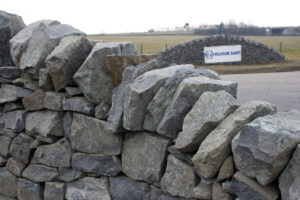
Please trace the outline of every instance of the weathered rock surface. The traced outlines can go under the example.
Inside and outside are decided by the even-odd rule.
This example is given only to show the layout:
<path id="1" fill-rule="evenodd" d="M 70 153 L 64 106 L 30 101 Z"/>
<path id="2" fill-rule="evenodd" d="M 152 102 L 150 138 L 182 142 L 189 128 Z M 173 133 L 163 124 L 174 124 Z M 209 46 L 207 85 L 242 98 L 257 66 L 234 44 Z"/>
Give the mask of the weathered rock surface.
<path id="1" fill-rule="evenodd" d="M 78 87 L 66 87 L 65 89 L 68 97 L 72 97 L 75 96 L 83 94 L 82 93 Z"/>
<path id="2" fill-rule="evenodd" d="M 51 78 L 47 69 L 45 68 L 39 70 L 39 86 L 42 90 L 47 91 L 52 91 L 54 90 L 54 86 L 53 86 Z"/>
<path id="3" fill-rule="evenodd" d="M 1 85 L 0 94 L 0 104 L 8 102 L 12 102 L 17 100 L 18 99 L 22 98 L 32 93 L 32 91 L 30 90 L 15 86 L 13 85 L 3 84 Z"/>
<path id="4" fill-rule="evenodd" d="M 29 181 L 25 179 L 19 179 L 18 184 L 18 199 L 21 200 L 43 200 L 43 190 L 40 184 Z"/>
<path id="5" fill-rule="evenodd" d="M 46 137 L 49 135 L 58 136 L 64 136 L 63 123 L 63 116 L 61 112 L 52 111 L 48 110 L 43 110 L 45 111 L 38 111 L 30 113 L 27 115 L 26 124 L 26 132 L 30 134 L 35 134 L 40 135 Z"/>
<path id="6" fill-rule="evenodd" d="M 194 154 L 192 153 L 185 153 L 181 152 L 175 148 L 175 145 L 170 146 L 168 148 L 168 152 L 170 153 L 177 158 L 186 162 L 191 165 L 193 165 L 192 160 L 192 158 Z"/>
<path id="7" fill-rule="evenodd" d="M 73 116 L 72 112 L 66 112 L 63 118 L 63 127 L 65 134 L 66 139 L 69 141 L 70 141 L 71 133 L 71 128 L 72 124 Z"/>
<path id="8" fill-rule="evenodd" d="M 197 152 L 193 158 L 193 162 L 195 167 L 203 178 L 211 178 L 217 175 L 217 173 L 224 161 L 231 152 L 231 141 L 235 135 L 239 132 L 242 127 L 243 126 L 258 117 L 267 115 L 272 114 L 276 112 L 276 107 L 270 103 L 259 101 L 251 101 L 244 104 L 237 109 L 230 115 L 221 122 L 205 139 L 201 144 Z"/>
<path id="9" fill-rule="evenodd" d="M 116 157 L 108 156 L 104 156 L 97 154 L 96 154 L 75 153 L 72 157 L 72 166 L 74 169 L 81 170 L 81 171 L 94 173 L 99 175 L 108 176 L 114 176 L 118 175 L 121 171 L 121 167 L 120 160 Z"/>
<path id="10" fill-rule="evenodd" d="M 202 76 L 197 77 L 192 77 L 184 79 L 180 84 L 177 89 L 174 95 L 172 100 L 168 106 L 161 121 L 160 122 L 156 130 L 158 133 L 174 139 L 175 139 L 180 131 L 182 131 L 182 127 L 184 119 L 187 113 L 191 110 L 193 106 L 199 98 L 203 93 L 209 91 L 213 92 L 221 90 L 224 90 L 236 98 L 237 87 L 237 83 L 230 82 L 226 81 L 212 79 Z"/>
<path id="11" fill-rule="evenodd" d="M 8 171 L 6 167 L 1 167 L 0 170 L 0 186 L 1 184 L 0 190 L 0 194 L 6 196 L 6 197 L 15 198 L 17 197 L 17 187 L 16 187 L 18 183 L 16 177 Z"/>
<path id="12" fill-rule="evenodd" d="M 5 128 L 10 130 L 14 132 L 14 133 L 18 133 L 24 130 L 25 126 L 25 122 L 27 114 L 26 111 L 22 110 L 18 110 L 20 111 L 14 111 L 5 113 L 4 116 Z"/>
<path id="13" fill-rule="evenodd" d="M 39 146 L 35 152 L 32 160 L 31 163 L 38 163 L 53 167 L 70 167 L 71 165 L 71 157 L 72 155 L 71 144 L 64 138 L 53 144 L 47 145 Z"/>
<path id="14" fill-rule="evenodd" d="M 217 92 L 206 92 L 202 95 L 189 112 L 184 118 L 183 127 L 183 131 L 179 133 L 179 134 L 176 140 L 175 147 L 183 152 L 192 152 L 196 151 L 201 143 L 214 128 L 225 118 L 230 114 L 238 107 L 238 103 L 236 99 L 232 96 L 226 92 L 222 90 Z"/>
<path id="15" fill-rule="evenodd" d="M 273 185 L 263 186 L 239 172 L 236 172 L 233 178 L 232 184 L 232 188 L 235 194 L 242 200 L 264 200 L 262 199 L 271 200 L 275 200 L 279 198 L 279 193 L 277 189 Z"/>
<path id="16" fill-rule="evenodd" d="M 141 180 L 152 183 L 159 181 L 162 175 L 164 166 L 166 161 L 167 152 L 167 148 L 170 141 L 167 139 L 157 135 L 150 134 L 150 133 L 143 132 L 141 133 L 128 133 L 123 144 L 122 159 L 122 168 L 124 173 L 131 178 L 135 180 Z"/>
<path id="17" fill-rule="evenodd" d="M 111 200 L 110 194 L 109 191 L 109 185 L 108 180 L 106 177 L 96 178 L 89 177 L 85 177 L 85 178 L 80 179 L 71 183 L 66 184 L 66 194 L 65 198 L 68 200 L 99 200 L 99 197 L 101 197 L 101 200 Z"/>
<path id="18" fill-rule="evenodd" d="M 80 170 L 76 170 L 72 168 L 59 168 L 58 171 L 59 174 L 58 179 L 65 182 L 70 182 L 82 177 L 83 175 L 83 174 Z"/>
<path id="19" fill-rule="evenodd" d="M 14 102 L 10 102 L 5 104 L 3 110 L 3 112 L 8 112 L 18 110 L 23 110 L 24 108 L 24 107 L 21 101 L 16 101 Z"/>
<path id="20" fill-rule="evenodd" d="M 33 31 L 34 31 L 44 26 L 50 26 L 60 24 L 58 21 L 48 20 L 41 20 L 30 24 L 23 29 L 14 36 L 10 41 L 10 52 L 13 60 L 16 66 L 20 67 L 20 61 L 21 57 L 25 50 L 27 46 L 28 41 L 31 39 Z"/>
<path id="21" fill-rule="evenodd" d="M 108 114 L 111 107 L 111 105 L 112 104 L 103 102 L 101 103 L 95 107 L 95 117 L 99 119 L 103 119 L 104 120 L 108 118 Z"/>
<path id="22" fill-rule="evenodd" d="M 269 184 L 276 178 L 287 163 L 293 151 L 300 142 L 300 112 L 293 110 L 286 112 L 282 112 L 259 118 L 244 126 L 241 130 L 240 134 L 236 136 L 232 142 L 232 149 L 236 166 L 241 172 L 249 177 L 257 179 L 260 184 L 265 185 Z"/>
<path id="23" fill-rule="evenodd" d="M 63 110 L 67 111 L 71 111 L 78 112 L 89 115 L 94 115 L 95 109 L 95 105 L 87 100 L 85 97 L 72 97 L 70 98 L 64 98 L 63 101 Z"/>
<path id="24" fill-rule="evenodd" d="M 7 162 L 6 167 L 11 173 L 18 177 L 20 177 L 24 168 L 27 166 L 18 160 L 12 157 L 10 158 L 9 158 Z"/>
<path id="25" fill-rule="evenodd" d="M 32 144 L 34 140 L 35 139 L 31 137 L 24 133 L 20 133 L 12 142 L 10 146 L 10 152 L 11 156 L 24 163 L 27 164 L 29 163 L 29 159 L 31 150 L 31 144 Z"/>
<path id="26" fill-rule="evenodd" d="M 114 54 L 115 55 L 128 55 L 133 54 L 134 56 L 137 52 L 134 44 L 129 42 L 112 42 L 110 43 L 98 43 L 96 44 L 87 58 L 79 69 L 75 74 L 73 78 L 87 99 L 93 103 L 98 104 L 102 101 L 110 103 L 112 95 L 112 91 L 114 88 L 111 78 L 107 70 L 105 63 L 105 56 Z"/>
<path id="27" fill-rule="evenodd" d="M 158 197 L 157 200 L 189 200 L 185 198 L 172 196 L 166 193 L 164 193 Z"/>
<path id="28" fill-rule="evenodd" d="M 44 196 L 44 200 L 64 200 L 65 192 L 65 185 L 64 183 L 56 182 L 46 182 L 45 185 Z"/>
<path id="29" fill-rule="evenodd" d="M 165 83 L 157 92 L 152 100 L 147 107 L 145 115 L 144 124 L 143 126 L 145 130 L 151 131 L 155 131 L 159 123 L 163 117 L 164 113 L 172 99 L 178 86 L 182 81 L 184 79 L 189 77 L 193 77 L 201 75 L 205 75 L 214 79 L 220 79 L 218 76 L 211 73 L 211 77 L 209 71 L 205 69 L 179 69 L 174 75 L 167 79 Z"/>
<path id="30" fill-rule="evenodd" d="M 38 90 L 23 98 L 22 101 L 24 106 L 27 111 L 32 111 L 41 110 L 45 108 L 44 105 L 44 99 L 46 95 L 46 93 L 42 90 Z"/>
<path id="31" fill-rule="evenodd" d="M 165 68 L 161 69 L 157 69 L 149 71 L 141 75 L 134 80 L 134 82 L 127 87 L 126 95 L 124 101 L 123 107 L 124 111 L 123 120 L 123 126 L 126 130 L 137 131 L 143 131 L 143 124 L 147 106 L 151 101 L 156 93 L 159 89 L 164 84 L 167 79 L 175 74 L 177 70 L 182 69 L 192 69 L 195 67 L 192 65 L 176 65 Z"/>
<path id="32" fill-rule="evenodd" d="M 12 79 L 13 80 L 20 77 L 21 75 L 21 70 L 18 68 L 14 66 L 6 66 L 0 65 L 1 66 L 0 69 L 0 77 L 8 79 Z"/>
<path id="33" fill-rule="evenodd" d="M 47 92 L 46 91 L 46 95 L 44 100 L 44 104 L 45 108 L 46 108 L 50 110 L 59 111 L 63 110 L 63 100 L 66 96 L 66 93 Z"/>
<path id="34" fill-rule="evenodd" d="M 187 198 L 207 199 L 211 199 L 211 186 L 201 183 L 201 182 L 197 185 L 198 181 L 199 183 L 199 178 L 196 174 L 192 166 L 178 159 L 171 155 L 169 155 L 167 165 L 166 171 L 164 175 L 161 180 L 161 187 L 163 191 L 175 196 L 179 196 Z"/>
<path id="35" fill-rule="evenodd" d="M 23 171 L 22 175 L 23 177 L 35 182 L 48 182 L 54 180 L 58 175 L 57 169 L 52 167 L 44 166 L 46 165 L 35 164 L 31 164 Z"/>
<path id="36" fill-rule="evenodd" d="M 110 191 L 112 199 L 121 200 L 150 200 L 150 190 L 148 184 L 141 182 L 135 181 L 127 177 L 123 176 L 118 176 L 120 177 L 110 177 Z"/>
<path id="37" fill-rule="evenodd" d="M 86 116 L 81 114 L 73 113 L 73 118 L 71 130 L 71 138 L 72 149 L 83 152 L 88 153 L 96 153 L 104 155 L 119 155 L 121 152 L 121 136 L 114 133 L 107 129 L 105 122 L 91 117 Z"/>
<path id="38" fill-rule="evenodd" d="M 214 182 L 212 186 L 212 200 L 233 200 L 233 196 L 231 194 L 227 193 L 224 191 L 219 183 Z"/>
<path id="39" fill-rule="evenodd" d="M 62 39 L 59 44 L 51 53 L 47 58 L 45 62 L 47 68 L 52 79 L 55 91 L 59 91 L 67 86 L 71 86 L 75 84 L 73 78 L 74 75 L 79 68 L 82 64 L 90 52 L 92 48 L 92 46 L 86 37 L 82 36 L 69 36 Z"/>
<path id="40" fill-rule="evenodd" d="M 31 39 L 28 42 L 25 50 L 21 57 L 20 62 L 20 68 L 25 70 L 30 73 L 38 76 L 39 69 L 45 68 L 45 62 L 46 58 L 58 44 L 62 38 L 71 35 L 84 35 L 84 33 L 76 29 L 69 25 L 63 24 L 54 25 L 50 26 L 46 26 L 43 24 L 41 24 L 38 29 L 32 31 Z"/>
<path id="41" fill-rule="evenodd" d="M 300 167 L 299 162 L 300 164 L 300 145 L 298 145 L 293 155 L 292 159 L 291 159 L 286 167 L 281 174 L 279 178 L 279 186 L 281 194 L 282 199 L 285 200 L 296 200 L 300 195 L 300 191 L 299 187 L 300 183 L 300 177 L 299 173 Z"/>
<path id="42" fill-rule="evenodd" d="M 18 86 L 31 90 L 35 90 L 39 89 L 39 82 L 36 80 L 31 79 L 33 78 L 17 78 L 19 79 L 15 79 L 13 82 L 14 85 Z"/>
<path id="43" fill-rule="evenodd" d="M 219 171 L 218 178 L 217 176 L 217 181 L 219 182 L 232 177 L 233 176 L 235 171 L 235 167 L 234 163 L 233 158 L 232 156 L 228 156 L 222 165 Z"/>
<path id="44" fill-rule="evenodd" d="M 9 155 L 9 149 L 12 139 L 9 137 L 4 135 L 0 135 L 0 154 L 3 156 L 8 157 Z"/>
<path id="45" fill-rule="evenodd" d="M 0 53 L 1 51 L 0 58 L 0 66 L 8 65 L 12 65 L 12 60 L 10 55 L 9 40 L 15 35 L 22 29 L 26 26 L 20 16 L 4 12 L 5 11 L 0 11 L 0 19 L 1 17 L 0 26 Z"/>

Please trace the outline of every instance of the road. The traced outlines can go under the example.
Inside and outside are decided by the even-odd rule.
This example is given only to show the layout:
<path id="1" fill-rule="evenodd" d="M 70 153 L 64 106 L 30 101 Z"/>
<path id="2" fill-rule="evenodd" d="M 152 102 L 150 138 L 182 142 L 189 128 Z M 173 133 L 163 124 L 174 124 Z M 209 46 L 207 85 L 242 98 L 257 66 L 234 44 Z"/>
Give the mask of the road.
<path id="1" fill-rule="evenodd" d="M 251 74 L 224 75 L 220 76 L 224 80 L 237 82 L 239 84 L 238 89 L 238 101 L 241 103 L 251 100 L 261 100 L 265 101 L 270 102 L 276 105 L 279 111 L 283 111 L 291 109 L 295 109 L 300 111 L 300 71 L 296 71 L 292 72 L 271 73 Z"/>

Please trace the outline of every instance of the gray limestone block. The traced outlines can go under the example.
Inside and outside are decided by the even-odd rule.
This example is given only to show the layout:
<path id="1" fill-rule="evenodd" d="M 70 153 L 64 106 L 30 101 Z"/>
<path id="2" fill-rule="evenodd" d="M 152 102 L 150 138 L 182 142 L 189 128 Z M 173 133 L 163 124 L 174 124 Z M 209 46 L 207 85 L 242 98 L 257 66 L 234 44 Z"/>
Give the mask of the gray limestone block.
<path id="1" fill-rule="evenodd" d="M 46 182 L 45 185 L 44 196 L 44 200 L 64 200 L 65 194 L 65 184 L 60 182 Z"/>
<path id="2" fill-rule="evenodd" d="M 25 169 L 22 174 L 23 177 L 32 181 L 37 182 L 48 182 L 53 180 L 58 176 L 58 172 L 56 168 L 50 167 L 44 165 L 36 164 L 29 164 Z"/>
<path id="3" fill-rule="evenodd" d="M 62 167 L 58 169 L 58 173 L 59 173 L 58 179 L 64 182 L 71 182 L 82 177 L 83 176 L 83 172 L 79 170 L 76 170 L 72 168 L 68 168 Z"/>
<path id="4" fill-rule="evenodd" d="M 50 109 L 48 110 L 61 111 L 63 110 L 63 100 L 66 96 L 66 93 L 47 92 L 46 91 L 46 95 L 44 99 L 44 104 L 45 108 Z"/>
<path id="5" fill-rule="evenodd" d="M 31 90 L 38 90 L 39 88 L 39 82 L 37 80 L 33 80 L 33 78 L 24 78 L 23 76 L 22 78 L 18 78 L 13 81 L 13 84 L 17 86 L 18 86 Z M 34 79 L 38 79 L 36 78 L 34 78 Z"/>
<path id="6" fill-rule="evenodd" d="M 5 104 L 3 110 L 3 112 L 7 112 L 19 110 L 23 110 L 24 108 L 24 107 L 21 101 L 16 101 L 14 102 L 10 102 Z"/>
<path id="7" fill-rule="evenodd" d="M 95 110 L 95 105 L 87 100 L 85 97 L 73 97 L 69 98 L 64 98 L 63 101 L 63 110 L 68 111 L 72 111 L 81 113 L 94 116 Z"/>
<path id="8" fill-rule="evenodd" d="M 25 123 L 27 114 L 25 110 L 17 110 L 19 111 L 14 111 L 5 113 L 3 116 L 5 124 L 5 129 L 8 129 L 14 132 L 14 133 L 18 133 L 24 130 L 25 126 Z"/>
<path id="9" fill-rule="evenodd" d="M 6 84 L 2 84 L 0 90 L 0 104 L 10 102 L 12 102 L 16 100 L 24 97 L 32 93 L 32 91 L 30 90 L 19 87 L 12 85 Z"/>
<path id="10" fill-rule="evenodd" d="M 29 181 L 25 179 L 19 179 L 18 184 L 18 199 L 21 200 L 43 200 L 43 190 L 42 186 L 38 183 L 36 183 Z"/>
<path id="11" fill-rule="evenodd" d="M 27 166 L 25 164 L 18 160 L 13 157 L 12 157 L 10 158 L 9 158 L 7 162 L 6 167 L 11 173 L 18 177 L 20 177 L 22 173 L 23 169 Z"/>
<path id="12" fill-rule="evenodd" d="M 54 86 L 53 86 L 51 78 L 49 74 L 49 71 L 45 68 L 43 68 L 39 70 L 39 88 L 40 88 L 45 91 L 52 91 L 54 90 Z"/>
<path id="13" fill-rule="evenodd" d="M 10 145 L 12 140 L 13 139 L 9 137 L 4 135 L 0 135 L 0 154 L 3 156 L 8 157 L 10 155 L 9 150 Z"/>
<path id="14" fill-rule="evenodd" d="M 44 99 L 46 95 L 46 93 L 42 90 L 38 90 L 23 98 L 22 101 L 24 106 L 27 111 L 34 111 L 41 110 L 45 108 L 44 103 Z"/>
<path id="15" fill-rule="evenodd" d="M 3 64 L 0 68 L 0 77 L 10 79 L 15 79 L 20 77 L 21 75 L 21 71 L 18 67 L 12 66 L 3 66 Z"/>
<path id="16" fill-rule="evenodd" d="M 81 90 L 77 87 L 67 87 L 65 88 L 67 96 L 69 97 L 78 96 L 76 95 L 81 95 L 82 94 Z"/>
<path id="17" fill-rule="evenodd" d="M 0 195 L 3 195 L 10 198 L 16 198 L 17 196 L 17 187 L 16 187 L 18 183 L 17 178 L 11 173 L 9 171 L 6 167 L 1 167 L 0 170 Z"/>

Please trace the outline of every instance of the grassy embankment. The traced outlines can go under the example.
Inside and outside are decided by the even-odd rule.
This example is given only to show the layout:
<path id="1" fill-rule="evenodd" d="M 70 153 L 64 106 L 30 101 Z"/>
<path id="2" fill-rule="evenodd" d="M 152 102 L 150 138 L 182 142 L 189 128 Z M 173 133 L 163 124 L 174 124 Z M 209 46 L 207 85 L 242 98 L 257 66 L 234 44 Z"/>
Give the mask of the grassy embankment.
<path id="1" fill-rule="evenodd" d="M 284 56 L 288 59 L 288 62 L 280 63 L 273 63 L 265 65 L 225 65 L 205 66 L 205 67 L 216 71 L 221 74 L 246 73 L 270 72 L 283 71 L 289 71 L 300 70 L 300 37 L 292 37 L 270 36 L 247 36 L 247 38 L 263 43 L 269 46 L 274 48 L 279 51 L 280 49 L 280 42 L 282 45 L 282 52 Z M 111 36 L 90 36 L 91 38 L 104 40 L 105 42 L 112 41 L 133 41 L 139 51 L 139 53 L 148 54 L 156 53 L 162 50 L 167 46 L 169 47 L 183 42 L 188 41 L 198 38 L 202 36 L 189 35 L 167 36 L 121 36 L 115 35 Z"/>

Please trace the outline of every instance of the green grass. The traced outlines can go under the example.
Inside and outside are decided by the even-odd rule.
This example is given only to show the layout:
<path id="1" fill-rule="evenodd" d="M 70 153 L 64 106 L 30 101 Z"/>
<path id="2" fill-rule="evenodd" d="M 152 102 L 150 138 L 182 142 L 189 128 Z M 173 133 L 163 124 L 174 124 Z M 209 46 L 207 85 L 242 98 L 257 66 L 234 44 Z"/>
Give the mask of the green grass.
<path id="1" fill-rule="evenodd" d="M 112 41 L 133 41 L 136 45 L 136 46 L 139 51 L 139 53 L 148 54 L 156 53 L 166 48 L 166 44 L 169 47 L 183 42 L 188 41 L 199 38 L 202 36 L 189 35 L 167 36 L 119 36 L 90 36 L 91 38 L 103 40 L 107 42 Z M 280 41 L 282 44 L 282 52 L 285 57 L 289 60 L 300 60 L 300 37 L 292 37 L 270 36 L 247 36 L 247 38 L 263 43 L 278 50 L 279 50 L 280 46 Z M 142 44 L 142 49 L 141 47 Z"/>

